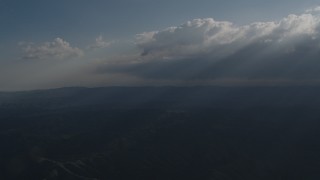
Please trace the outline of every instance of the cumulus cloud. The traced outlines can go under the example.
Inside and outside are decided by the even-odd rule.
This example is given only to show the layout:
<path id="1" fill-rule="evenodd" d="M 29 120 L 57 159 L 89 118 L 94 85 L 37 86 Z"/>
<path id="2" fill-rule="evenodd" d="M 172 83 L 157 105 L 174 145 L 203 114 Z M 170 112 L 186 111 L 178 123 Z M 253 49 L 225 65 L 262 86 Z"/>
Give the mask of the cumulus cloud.
<path id="1" fill-rule="evenodd" d="M 73 47 L 66 41 L 61 38 L 57 38 L 50 42 L 46 42 L 41 44 L 29 43 L 20 43 L 21 46 L 23 46 L 23 52 L 24 50 L 23 58 L 26 59 L 62 59 L 79 57 L 83 56 L 83 51 L 78 48 L 74 47 Z"/>
<path id="2" fill-rule="evenodd" d="M 316 36 L 318 32 L 319 18 L 309 14 L 304 14 L 299 16 L 295 15 L 290 15 L 278 22 L 258 22 L 243 26 L 237 26 L 230 22 L 222 21 L 216 21 L 212 18 L 202 19 L 196 19 L 176 27 L 171 27 L 160 31 L 148 32 L 137 35 L 137 44 L 143 51 L 143 55 L 155 53 L 162 54 L 166 56 L 177 56 L 208 52 L 221 52 L 221 47 L 227 47 L 231 53 L 236 51 L 240 46 L 240 48 L 252 43 L 263 40 L 268 42 L 275 41 L 288 41 L 299 36 Z"/>
<path id="3" fill-rule="evenodd" d="M 101 36 L 100 36 L 95 39 L 95 43 L 91 45 L 88 46 L 88 49 L 99 49 L 108 47 L 114 42 L 110 41 L 110 42 L 105 41 L 103 37 Z"/>
<path id="4" fill-rule="evenodd" d="M 320 79 L 320 16 L 312 13 L 306 13 L 299 15 L 292 14 L 278 21 L 264 22 L 257 22 L 250 24 L 240 26 L 228 21 L 217 21 L 211 18 L 192 20 L 178 26 L 171 27 L 158 31 L 146 32 L 136 35 L 136 46 L 141 49 L 141 55 L 132 60 L 133 63 L 109 64 L 104 67 L 103 71 L 109 72 L 130 74 L 134 76 L 150 79 L 170 79 L 189 80 L 193 79 L 204 80 L 233 79 L 237 78 L 246 79 L 259 79 L 268 80 L 299 79 Z"/>

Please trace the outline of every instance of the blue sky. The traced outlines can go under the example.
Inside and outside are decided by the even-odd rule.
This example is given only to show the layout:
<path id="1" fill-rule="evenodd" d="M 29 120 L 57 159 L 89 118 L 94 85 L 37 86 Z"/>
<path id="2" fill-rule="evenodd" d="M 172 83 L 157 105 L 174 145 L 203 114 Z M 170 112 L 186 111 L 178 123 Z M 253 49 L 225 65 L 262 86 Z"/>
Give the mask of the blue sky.
<path id="1" fill-rule="evenodd" d="M 148 73 L 131 74 L 126 72 L 136 72 L 127 66 L 141 59 L 136 56 L 152 49 L 152 57 L 167 59 L 180 59 L 183 55 L 185 59 L 189 59 L 199 53 L 185 55 L 185 53 L 175 54 L 164 52 L 164 47 L 148 42 L 137 42 L 137 36 L 140 37 L 145 32 L 159 31 L 152 39 L 162 43 L 167 47 L 173 46 L 172 42 L 154 38 L 166 35 L 165 29 L 169 27 L 178 27 L 182 24 L 197 19 L 213 18 L 214 22 L 207 20 L 192 24 L 198 27 L 198 23 L 208 28 L 217 22 L 227 21 L 233 23 L 235 29 L 257 22 L 280 22 L 290 14 L 301 15 L 311 13 L 316 24 L 316 11 L 306 11 L 309 9 L 316 8 L 318 4 L 315 0 L 300 1 L 296 0 L 271 1 L 259 0 L 241 0 L 237 1 L 213 0 L 169 0 L 109 0 L 105 1 L 99 0 L 71 0 L 67 1 L 37 0 L 20 1 L 12 0 L 0 0 L 0 21 L 1 25 L 0 32 L 0 90 L 15 90 L 45 88 L 68 86 L 92 86 L 158 84 L 180 84 L 191 79 L 182 79 L 172 82 L 168 79 L 154 80 L 153 76 L 162 77 L 161 73 L 156 75 Z M 156 66 L 143 63 L 143 67 L 148 68 L 153 72 L 164 71 L 160 68 L 171 69 L 170 65 L 157 64 L 158 70 L 152 69 Z M 175 66 L 186 68 L 187 61 L 180 64 L 174 61 Z M 187 37 L 191 37 L 201 29 L 192 27 L 195 32 L 190 32 Z M 125 64 L 125 66 L 116 68 L 107 64 Z M 152 61 L 150 57 L 141 56 L 144 61 Z M 97 73 L 107 69 L 113 69 L 106 73 Z M 175 75 L 163 73 L 174 79 Z M 278 81 L 285 77 L 279 77 L 273 81 Z M 92 76 L 91 78 L 76 78 L 81 76 L 86 77 Z M 214 52 L 212 48 L 205 50 Z M 206 26 L 205 22 L 212 25 Z M 199 79 L 206 82 L 205 78 Z"/>
<path id="2" fill-rule="evenodd" d="M 279 19 L 291 13 L 299 13 L 306 9 L 315 5 L 317 1 L 310 1 L 286 0 L 282 1 L 244 0 L 235 1 L 211 0 L 172 0 L 168 1 L 164 0 L 109 0 L 105 1 L 101 0 L 71 0 L 67 1 L 57 0 L 31 0 L 27 1 L 5 0 L 0 0 L 0 18 L 2 26 L 1 38 L 5 43 L 14 41 L 31 40 L 36 40 L 40 41 L 59 36 L 67 37 L 73 41 L 88 41 L 90 37 L 102 34 L 110 38 L 129 38 L 133 35 L 144 31 L 148 31 L 160 29 L 182 23 L 192 19 L 212 17 L 218 20 L 226 20 L 241 24 L 257 21 L 274 20 Z"/>

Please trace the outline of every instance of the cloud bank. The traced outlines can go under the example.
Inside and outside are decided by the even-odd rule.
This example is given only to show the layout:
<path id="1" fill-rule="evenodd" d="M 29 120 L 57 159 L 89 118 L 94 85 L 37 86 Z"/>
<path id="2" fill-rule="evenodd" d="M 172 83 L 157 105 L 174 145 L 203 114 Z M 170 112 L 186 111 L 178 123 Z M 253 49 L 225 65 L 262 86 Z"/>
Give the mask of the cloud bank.
<path id="1" fill-rule="evenodd" d="M 286 43 L 297 40 L 304 41 L 302 40 L 318 39 L 319 23 L 319 18 L 310 14 L 304 14 L 299 16 L 295 15 L 290 15 L 278 22 L 258 22 L 243 26 L 237 26 L 230 22 L 222 21 L 216 21 L 210 18 L 206 19 L 196 19 L 176 27 L 171 27 L 161 31 L 149 32 L 137 35 L 137 44 L 143 51 L 142 55 L 155 54 L 159 54 L 160 57 L 181 57 L 198 54 L 209 54 L 230 55 L 249 45 L 257 43 L 262 44 L 287 45 Z M 300 42 L 294 42 L 297 44 Z"/>
<path id="2" fill-rule="evenodd" d="M 42 44 L 36 44 L 32 43 L 22 44 L 24 46 L 23 49 L 23 58 L 26 59 L 61 59 L 74 58 L 83 56 L 83 51 L 78 48 L 74 47 L 73 47 L 66 41 L 60 38 L 56 38 L 51 42 L 46 42 Z"/>
<path id="3" fill-rule="evenodd" d="M 100 71 L 111 73 L 120 73 L 129 74 L 138 77 L 147 79 L 170 80 L 213 80 L 230 79 L 260 81 L 294 81 L 315 80 L 320 79 L 320 16 L 311 12 L 298 15 L 290 15 L 278 21 L 264 22 L 257 22 L 247 25 L 239 26 L 227 21 L 217 21 L 211 18 L 201 19 L 194 19 L 178 26 L 171 27 L 158 31 L 146 32 L 136 35 L 136 45 L 141 51 L 141 55 L 134 58 L 130 61 L 124 61 L 105 65 Z M 312 12 L 318 11 L 316 7 Z"/>

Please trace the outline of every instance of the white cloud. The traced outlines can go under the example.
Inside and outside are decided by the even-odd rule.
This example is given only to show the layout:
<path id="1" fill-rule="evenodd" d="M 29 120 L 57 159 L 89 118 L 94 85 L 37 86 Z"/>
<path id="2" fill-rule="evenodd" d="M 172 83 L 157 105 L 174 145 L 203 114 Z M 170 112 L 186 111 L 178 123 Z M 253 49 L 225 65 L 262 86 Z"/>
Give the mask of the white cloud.
<path id="1" fill-rule="evenodd" d="M 319 13 L 320 11 L 320 6 L 316 6 L 318 7 L 311 8 L 306 10 L 306 13 Z"/>
<path id="2" fill-rule="evenodd" d="M 99 49 L 108 47 L 114 42 L 112 41 L 108 42 L 104 40 L 102 36 L 100 36 L 95 39 L 95 43 L 89 46 L 88 45 L 88 49 Z"/>
<path id="3" fill-rule="evenodd" d="M 318 37 L 320 17 L 309 14 L 303 14 L 301 15 L 290 15 L 277 22 L 258 22 L 243 26 L 237 26 L 230 22 L 224 21 L 216 21 L 212 18 L 202 19 L 196 19 L 175 27 L 171 27 L 163 30 L 143 33 L 136 36 L 136 43 L 143 51 L 143 55 L 152 54 L 159 54 L 162 56 L 179 56 L 177 57 L 205 52 L 220 52 L 222 47 L 225 49 L 229 49 L 229 52 L 234 52 L 238 49 L 259 40 L 268 42 L 275 41 L 288 41 L 301 36 L 313 36 L 314 39 Z"/>
<path id="4" fill-rule="evenodd" d="M 78 48 L 74 47 L 73 47 L 66 41 L 60 38 L 56 38 L 51 42 L 46 42 L 41 44 L 27 43 L 20 43 L 21 46 L 23 46 L 23 52 L 24 50 L 23 58 L 28 59 L 62 59 L 79 57 L 83 56 L 83 51 Z"/>
<path id="5" fill-rule="evenodd" d="M 264 22 L 256 22 L 251 24 L 239 26 L 227 21 L 217 21 L 211 18 L 192 20 L 178 26 L 171 27 L 161 30 L 143 33 L 136 35 L 136 45 L 141 51 L 141 55 L 134 58 L 129 61 L 126 59 L 122 60 L 113 60 L 117 63 L 108 63 L 98 71 L 110 73 L 121 73 L 147 79 L 160 80 L 180 80 L 188 82 L 191 80 L 212 81 L 218 81 L 222 79 L 241 79 L 241 82 L 252 80 L 255 82 L 260 80 L 264 82 L 288 79 L 292 83 L 292 79 L 300 81 L 304 79 L 320 79 L 320 16 L 315 14 L 305 13 L 300 15 L 296 15 L 292 14 L 278 21 Z"/>

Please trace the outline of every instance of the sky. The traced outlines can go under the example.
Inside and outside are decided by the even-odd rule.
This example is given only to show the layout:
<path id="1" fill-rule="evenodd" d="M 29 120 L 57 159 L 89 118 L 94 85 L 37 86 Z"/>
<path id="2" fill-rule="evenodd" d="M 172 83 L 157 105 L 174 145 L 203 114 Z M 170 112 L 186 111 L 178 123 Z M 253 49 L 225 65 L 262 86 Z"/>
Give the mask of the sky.
<path id="1" fill-rule="evenodd" d="M 10 91 L 54 88 L 75 86 L 90 87 L 113 86 L 156 86 L 169 85 L 178 86 L 201 85 L 225 85 L 229 86 L 248 85 L 302 85 L 307 84 L 316 85 L 320 84 L 320 3 L 314 0 L 282 0 L 281 2 L 273 0 L 239 0 L 234 2 L 222 0 L 105 0 L 30 0 L 26 1 L 8 0 L 0 0 L 0 91 Z"/>

